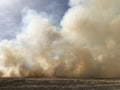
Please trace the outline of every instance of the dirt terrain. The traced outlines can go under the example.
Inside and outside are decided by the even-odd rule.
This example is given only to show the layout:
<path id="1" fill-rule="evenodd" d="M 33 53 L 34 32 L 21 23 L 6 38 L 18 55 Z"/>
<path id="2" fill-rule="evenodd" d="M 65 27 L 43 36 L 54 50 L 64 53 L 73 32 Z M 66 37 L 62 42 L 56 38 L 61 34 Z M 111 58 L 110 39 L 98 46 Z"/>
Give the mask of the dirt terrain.
<path id="1" fill-rule="evenodd" d="M 56 79 L 58 78 L 53 79 L 49 79 L 33 78 L 1 78 L 0 81 L 0 90 L 120 90 L 120 80 L 116 79 L 62 79 L 64 78 Z"/>

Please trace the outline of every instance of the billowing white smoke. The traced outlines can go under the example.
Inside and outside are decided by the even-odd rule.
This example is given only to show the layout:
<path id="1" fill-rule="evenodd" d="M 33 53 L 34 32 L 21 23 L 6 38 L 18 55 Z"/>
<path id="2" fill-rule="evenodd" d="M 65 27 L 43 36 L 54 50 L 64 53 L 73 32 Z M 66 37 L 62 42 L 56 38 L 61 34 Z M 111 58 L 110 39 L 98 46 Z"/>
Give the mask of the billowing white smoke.
<path id="1" fill-rule="evenodd" d="M 96 60 L 97 64 L 98 64 L 96 68 L 98 68 L 95 70 L 99 71 L 98 75 L 95 76 L 98 77 L 119 77 L 120 73 L 120 69 L 119 71 L 120 65 L 120 54 L 119 56 L 120 51 L 119 50 L 120 46 L 119 41 L 120 41 L 119 36 L 120 28 L 119 23 L 120 25 L 120 15 L 119 10 L 120 6 L 120 1 L 118 0 L 83 0 L 71 0 L 70 5 L 72 5 L 71 9 L 69 9 L 69 10 L 63 19 L 61 23 L 62 27 L 63 26 L 62 31 L 66 38 L 74 43 L 76 43 L 79 47 L 83 47 L 88 49 L 92 55 L 94 60 Z M 91 69 L 91 73 L 93 71 L 95 71 Z"/>
<path id="2" fill-rule="evenodd" d="M 96 78 L 116 78 L 120 77 L 120 50 L 119 52 L 120 46 L 120 38 L 119 34 L 120 30 L 120 15 L 119 17 L 120 1 L 118 0 L 70 0 L 69 4 L 70 4 L 71 8 L 67 11 L 61 22 L 62 29 L 57 31 L 57 28 L 50 23 L 48 19 L 44 18 L 39 14 L 29 9 L 27 15 L 23 18 L 24 26 L 24 30 L 16 36 L 16 39 L 8 41 L 9 40 L 4 40 L 0 42 L 0 76 L 3 77 L 47 77 L 51 76 L 62 77 L 80 77 L 80 78 L 84 77 L 91 78 L 89 77 Z"/>

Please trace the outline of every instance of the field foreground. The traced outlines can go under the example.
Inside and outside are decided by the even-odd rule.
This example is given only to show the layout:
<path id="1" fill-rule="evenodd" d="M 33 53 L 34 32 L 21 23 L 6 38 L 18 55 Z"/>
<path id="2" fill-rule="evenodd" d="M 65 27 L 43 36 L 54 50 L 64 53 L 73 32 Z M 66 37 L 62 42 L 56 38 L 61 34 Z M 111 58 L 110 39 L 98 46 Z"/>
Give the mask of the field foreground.
<path id="1" fill-rule="evenodd" d="M 61 79 L 63 78 L 57 79 L 58 78 L 54 79 L 49 79 L 33 78 L 1 78 L 0 81 L 0 90 L 120 90 L 120 80 L 116 79 Z"/>

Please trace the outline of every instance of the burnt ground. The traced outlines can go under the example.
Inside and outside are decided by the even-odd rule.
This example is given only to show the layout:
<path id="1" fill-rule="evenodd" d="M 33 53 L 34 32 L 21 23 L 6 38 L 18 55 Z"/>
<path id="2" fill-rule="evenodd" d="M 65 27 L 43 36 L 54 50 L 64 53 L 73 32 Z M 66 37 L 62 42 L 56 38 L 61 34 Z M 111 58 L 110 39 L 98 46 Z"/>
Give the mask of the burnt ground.
<path id="1" fill-rule="evenodd" d="M 33 78 L 1 78 L 0 81 L 0 90 L 120 90 L 120 80 L 116 79 L 67 79 L 63 78 L 57 79 L 58 78 L 53 79 L 49 79 Z"/>

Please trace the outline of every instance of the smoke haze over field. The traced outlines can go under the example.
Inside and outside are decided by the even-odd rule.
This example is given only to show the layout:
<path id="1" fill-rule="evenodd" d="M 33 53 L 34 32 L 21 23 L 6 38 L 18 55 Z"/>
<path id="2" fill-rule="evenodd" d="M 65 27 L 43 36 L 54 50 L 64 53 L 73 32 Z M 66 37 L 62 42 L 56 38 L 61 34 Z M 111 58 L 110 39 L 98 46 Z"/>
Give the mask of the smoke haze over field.
<path id="1" fill-rule="evenodd" d="M 36 11 L 28 8 L 23 10 L 25 14 L 23 18 L 23 28 L 22 32 L 17 34 L 15 39 L 11 40 L 2 40 L 0 43 L 0 76 L 3 77 L 51 77 L 49 76 L 63 77 L 96 78 L 120 78 L 120 50 L 119 52 L 120 46 L 120 35 L 119 37 L 120 29 L 120 1 L 118 0 L 69 0 L 69 4 L 70 8 L 65 14 L 60 24 L 61 28 L 55 26 L 50 22 L 50 18 Z"/>

